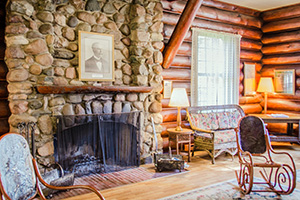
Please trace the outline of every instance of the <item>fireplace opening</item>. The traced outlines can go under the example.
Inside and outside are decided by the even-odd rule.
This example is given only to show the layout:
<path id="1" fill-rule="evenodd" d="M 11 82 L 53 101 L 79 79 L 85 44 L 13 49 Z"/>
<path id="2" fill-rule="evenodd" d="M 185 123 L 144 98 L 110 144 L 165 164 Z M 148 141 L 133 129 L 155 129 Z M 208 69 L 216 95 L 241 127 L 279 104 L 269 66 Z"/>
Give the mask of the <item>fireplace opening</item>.
<path id="1" fill-rule="evenodd" d="M 140 135 L 141 125 L 140 121 L 141 115 L 141 111 L 134 111 L 136 112 L 89 115 L 55 116 L 57 123 L 57 129 L 54 142 L 55 150 L 54 158 L 60 164 L 67 173 L 73 173 L 77 176 L 87 175 L 93 173 L 106 173 L 140 166 Z"/>

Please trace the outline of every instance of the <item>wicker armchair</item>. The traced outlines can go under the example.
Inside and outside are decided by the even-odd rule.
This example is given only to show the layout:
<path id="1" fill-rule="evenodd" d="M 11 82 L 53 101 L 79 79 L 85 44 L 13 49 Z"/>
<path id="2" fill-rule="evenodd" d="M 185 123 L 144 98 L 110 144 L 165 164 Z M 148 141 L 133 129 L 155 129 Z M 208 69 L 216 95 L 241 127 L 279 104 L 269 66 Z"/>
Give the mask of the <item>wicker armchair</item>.
<path id="1" fill-rule="evenodd" d="M 221 153 L 226 152 L 230 154 L 233 158 L 237 151 L 237 146 L 236 142 L 235 129 L 238 125 L 239 120 L 245 115 L 241 107 L 237 105 L 220 105 L 216 106 L 207 106 L 191 107 L 187 108 L 187 117 L 191 127 L 195 131 L 194 138 L 194 146 L 192 156 L 194 156 L 194 150 L 204 150 L 208 152 L 212 159 L 212 163 L 215 164 L 215 158 L 219 156 Z"/>

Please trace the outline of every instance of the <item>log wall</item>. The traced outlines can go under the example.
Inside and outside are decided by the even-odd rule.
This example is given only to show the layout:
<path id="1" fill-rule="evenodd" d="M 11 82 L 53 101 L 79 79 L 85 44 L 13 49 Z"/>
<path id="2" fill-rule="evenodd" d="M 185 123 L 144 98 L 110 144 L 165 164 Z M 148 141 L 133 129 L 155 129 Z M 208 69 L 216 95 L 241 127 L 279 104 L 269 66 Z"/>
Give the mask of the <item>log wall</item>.
<path id="1" fill-rule="evenodd" d="M 295 5 L 289 6 L 262 12 L 261 16 L 264 23 L 262 27 L 263 34 L 262 41 L 263 45 L 262 50 L 263 54 L 261 76 L 266 76 L 273 77 L 275 69 L 295 69 L 295 95 L 271 95 L 268 99 L 268 110 L 276 112 L 299 112 L 300 90 L 300 22 L 299 24 L 300 16 L 300 3 Z"/>
<path id="2" fill-rule="evenodd" d="M 8 71 L 7 67 L 4 61 L 5 48 L 6 48 L 4 40 L 5 26 L 5 8 L 6 0 L 4 0 L 0 2 L 0 53 L 0 135 L 1 135 L 9 131 L 8 118 L 10 115 L 10 113 L 8 105 L 8 99 L 7 101 L 8 95 L 7 86 L 6 75 Z"/>
<path id="3" fill-rule="evenodd" d="M 243 94 L 243 62 L 254 63 L 257 67 L 258 72 L 261 68 L 261 60 L 263 56 L 261 51 L 262 45 L 261 41 L 262 35 L 261 26 L 262 28 L 262 22 L 259 16 L 259 12 L 254 10 L 210 0 L 204 0 L 191 26 L 201 28 L 238 34 L 242 36 L 241 42 L 240 93 Z M 191 61 L 192 47 L 191 49 L 192 35 L 191 30 L 189 30 L 185 37 L 183 42 L 178 51 L 170 67 L 162 72 L 164 80 L 173 80 L 173 87 L 182 87 L 187 89 L 188 95 L 190 95 Z M 164 43 L 167 44 L 186 4 L 186 0 L 172 1 L 162 0 L 164 11 L 163 19 L 164 25 L 163 31 L 164 35 Z M 163 117 L 163 130 L 162 135 L 165 139 L 165 144 L 167 144 L 167 136 L 168 138 L 167 128 L 176 127 L 176 121 L 177 109 L 168 107 L 169 99 L 163 99 L 162 103 L 163 109 L 162 113 Z M 261 98 L 257 98 L 253 101 L 249 101 L 254 105 L 246 107 L 248 111 L 255 112 L 261 112 L 262 108 L 260 104 Z M 182 119 L 185 119 L 185 111 L 182 109 Z M 185 120 L 182 126 L 190 126 Z"/>

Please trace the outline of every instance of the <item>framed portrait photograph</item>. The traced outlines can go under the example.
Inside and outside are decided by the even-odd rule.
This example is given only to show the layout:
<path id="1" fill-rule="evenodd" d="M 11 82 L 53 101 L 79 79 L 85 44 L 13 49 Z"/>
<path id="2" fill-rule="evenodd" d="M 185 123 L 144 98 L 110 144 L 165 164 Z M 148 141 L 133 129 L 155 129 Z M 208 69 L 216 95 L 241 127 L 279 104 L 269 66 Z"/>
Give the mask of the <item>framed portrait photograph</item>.
<path id="1" fill-rule="evenodd" d="M 255 95 L 256 93 L 256 82 L 255 77 L 256 73 L 255 64 L 245 63 L 244 64 L 244 96 Z"/>
<path id="2" fill-rule="evenodd" d="M 294 95 L 295 91 L 295 70 L 293 69 L 291 70 L 274 70 L 274 88 L 276 93 L 285 94 L 290 94 Z"/>
<path id="3" fill-rule="evenodd" d="M 79 79 L 87 81 L 114 81 L 114 39 L 113 35 L 103 34 L 90 32 L 80 31 L 79 32 Z"/>

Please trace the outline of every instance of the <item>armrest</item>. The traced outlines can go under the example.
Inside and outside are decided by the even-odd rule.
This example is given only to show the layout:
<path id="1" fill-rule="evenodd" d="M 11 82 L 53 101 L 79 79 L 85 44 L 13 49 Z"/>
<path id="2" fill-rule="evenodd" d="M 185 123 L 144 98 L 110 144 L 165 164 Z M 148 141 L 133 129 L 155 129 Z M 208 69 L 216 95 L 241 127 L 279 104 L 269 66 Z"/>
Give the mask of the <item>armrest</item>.
<path id="1" fill-rule="evenodd" d="M 93 187 L 88 185 L 82 185 L 64 186 L 55 186 L 47 184 L 43 179 L 40 174 L 38 168 L 36 160 L 33 158 L 32 160 L 35 172 L 37 179 L 38 191 L 39 193 L 42 197 L 42 199 L 45 199 L 43 194 L 39 185 L 39 181 L 40 182 L 47 187 L 51 189 L 58 190 L 78 189 L 86 189 L 91 191 L 95 193 L 101 200 L 105 200 L 105 199 L 100 193 L 100 192 Z"/>

